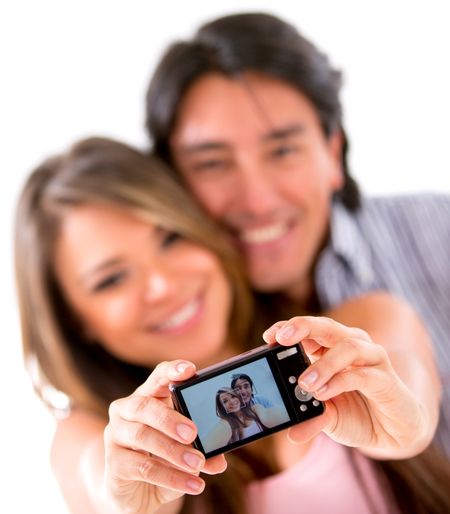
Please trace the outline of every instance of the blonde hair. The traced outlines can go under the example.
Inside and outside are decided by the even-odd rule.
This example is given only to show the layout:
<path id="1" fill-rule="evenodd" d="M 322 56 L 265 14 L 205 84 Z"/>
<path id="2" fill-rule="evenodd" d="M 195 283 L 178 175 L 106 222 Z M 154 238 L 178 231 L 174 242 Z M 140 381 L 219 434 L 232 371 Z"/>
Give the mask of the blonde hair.
<path id="1" fill-rule="evenodd" d="M 68 208 L 87 203 L 105 203 L 123 208 L 210 250 L 217 256 L 228 278 L 233 294 L 233 306 L 230 318 L 230 337 L 245 347 L 252 313 L 252 304 L 238 255 L 224 234 L 187 193 L 168 168 L 153 156 L 146 155 L 124 144 L 104 138 L 90 138 L 77 143 L 65 153 L 46 160 L 28 178 L 18 202 L 15 227 L 15 261 L 24 355 L 26 364 L 34 363 L 51 386 L 67 394 L 73 403 L 106 415 L 108 405 L 113 399 L 128 394 L 144 380 L 150 370 L 124 363 L 110 355 L 101 346 L 87 343 L 80 323 L 68 304 L 54 276 L 52 263 L 53 249 L 64 214 Z M 45 401 L 43 393 L 45 382 L 34 374 L 34 384 L 37 391 Z"/>

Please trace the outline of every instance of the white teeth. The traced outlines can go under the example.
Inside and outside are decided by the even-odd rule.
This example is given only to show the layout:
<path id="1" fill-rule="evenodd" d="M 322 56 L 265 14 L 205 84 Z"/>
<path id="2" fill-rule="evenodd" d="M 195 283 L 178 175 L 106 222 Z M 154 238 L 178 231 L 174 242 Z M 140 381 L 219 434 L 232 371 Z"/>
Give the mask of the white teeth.
<path id="1" fill-rule="evenodd" d="M 172 329 L 177 327 L 181 325 L 190 319 L 197 311 L 199 307 L 199 299 L 194 300 L 182 308 L 178 311 L 162 324 L 158 325 L 158 330 L 163 330 Z"/>
<path id="2" fill-rule="evenodd" d="M 287 230 L 287 226 L 283 223 L 278 223 L 280 224 L 272 225 L 256 229 L 248 230 L 244 232 L 241 232 L 240 237 L 243 242 L 253 244 L 272 242 L 282 236 Z"/>

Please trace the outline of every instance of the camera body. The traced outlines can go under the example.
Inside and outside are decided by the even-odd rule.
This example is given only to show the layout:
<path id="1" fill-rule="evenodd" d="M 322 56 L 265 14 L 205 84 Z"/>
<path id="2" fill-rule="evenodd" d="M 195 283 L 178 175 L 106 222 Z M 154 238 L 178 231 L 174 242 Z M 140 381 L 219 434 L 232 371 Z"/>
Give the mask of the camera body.
<path id="1" fill-rule="evenodd" d="M 232 358 L 199 371 L 194 377 L 188 380 L 170 384 L 170 390 L 175 408 L 195 423 L 198 429 L 198 435 L 193 445 L 204 454 L 206 458 L 233 450 L 246 444 L 324 413 L 324 404 L 309 393 L 301 389 L 297 382 L 298 377 L 310 364 L 301 344 L 286 347 L 278 344 L 261 346 Z"/>

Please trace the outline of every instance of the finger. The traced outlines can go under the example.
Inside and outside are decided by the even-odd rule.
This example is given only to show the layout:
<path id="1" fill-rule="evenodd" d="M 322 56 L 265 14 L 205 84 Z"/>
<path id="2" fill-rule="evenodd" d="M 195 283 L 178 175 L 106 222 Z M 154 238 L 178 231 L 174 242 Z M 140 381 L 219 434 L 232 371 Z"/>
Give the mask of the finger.
<path id="1" fill-rule="evenodd" d="M 160 397 L 170 397 L 170 392 L 168 388 L 169 384 L 174 381 L 186 380 L 194 375 L 196 370 L 195 365 L 191 362 L 183 360 L 177 360 L 173 361 L 159 363 L 144 383 L 136 389 L 135 394 L 142 395 L 142 396 L 149 395 Z"/>
<path id="2" fill-rule="evenodd" d="M 329 348 L 335 345 L 342 339 L 349 337 L 355 337 L 368 340 L 370 339 L 367 333 L 360 329 L 343 325 L 330 318 L 325 317 L 304 316 L 300 317 L 295 317 L 283 323 L 277 325 L 271 333 L 270 339 L 284 345 L 289 345 L 297 343 L 306 339 L 311 339 L 322 346 Z"/>
<path id="3" fill-rule="evenodd" d="M 302 339 L 301 344 L 308 357 L 312 357 L 317 358 L 321 356 L 324 350 L 324 347 L 312 339 Z"/>
<path id="4" fill-rule="evenodd" d="M 197 435 L 197 429 L 193 421 L 183 415 L 153 396 L 141 396 L 134 393 L 132 396 L 117 400 L 111 403 L 109 410 L 109 415 L 112 422 L 113 428 L 123 420 L 130 422 L 135 422 L 155 429 L 182 443 L 192 443 Z"/>
<path id="5" fill-rule="evenodd" d="M 393 383 L 392 377 L 381 369 L 374 367 L 361 367 L 345 370 L 336 375 L 326 384 L 317 391 L 314 392 L 314 397 L 323 401 L 333 398 L 343 393 L 354 391 L 358 391 L 363 394 L 366 398 L 373 400 L 383 400 L 384 398 L 391 399 Z"/>
<path id="6" fill-rule="evenodd" d="M 108 479 L 113 482 L 115 479 L 131 481 L 143 481 L 154 485 L 189 494 L 198 494 L 203 491 L 205 484 L 201 478 L 170 466 L 156 459 L 151 456 L 127 449 L 118 447 L 107 459 Z"/>
<path id="7" fill-rule="evenodd" d="M 212 475 L 218 474 L 224 472 L 227 468 L 227 462 L 225 456 L 222 454 L 211 458 L 207 459 L 204 466 L 201 471 L 207 474 Z"/>
<path id="8" fill-rule="evenodd" d="M 288 436 L 289 440 L 295 443 L 303 444 L 306 443 L 319 434 L 328 424 L 328 420 L 325 413 L 321 415 L 305 421 L 298 424 L 292 427 L 288 431 Z"/>
<path id="9" fill-rule="evenodd" d="M 282 320 L 277 322 L 267 329 L 262 335 L 262 337 L 266 343 L 274 343 L 276 342 L 275 335 L 282 326 L 288 322 L 286 320 Z"/>
<path id="10" fill-rule="evenodd" d="M 305 390 L 317 392 L 327 384 L 333 377 L 349 367 L 364 367 L 381 365 L 386 362 L 387 355 L 384 349 L 379 345 L 359 339 L 353 338 L 345 339 L 322 355 L 322 357 L 308 367 L 308 369 L 301 374 L 298 381 L 300 386 Z"/>
<path id="11" fill-rule="evenodd" d="M 123 422 L 118 425 L 111 438 L 112 442 L 119 446 L 137 450 L 143 450 L 156 456 L 182 469 L 192 472 L 199 472 L 205 463 L 205 457 L 197 450 L 189 446 L 180 443 L 172 439 L 165 434 L 140 423 L 132 422 Z"/>

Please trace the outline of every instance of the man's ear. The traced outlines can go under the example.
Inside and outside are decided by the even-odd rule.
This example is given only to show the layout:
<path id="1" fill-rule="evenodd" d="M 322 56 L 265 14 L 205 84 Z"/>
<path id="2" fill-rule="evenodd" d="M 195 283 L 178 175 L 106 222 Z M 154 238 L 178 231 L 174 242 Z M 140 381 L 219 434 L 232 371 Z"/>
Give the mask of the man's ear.
<path id="1" fill-rule="evenodd" d="M 330 179 L 331 186 L 333 191 L 339 191 L 343 187 L 344 181 L 344 171 L 342 165 L 342 156 L 344 140 L 344 136 L 341 129 L 337 129 L 328 139 L 328 145 L 331 161 L 332 159 L 332 167 Z"/>

